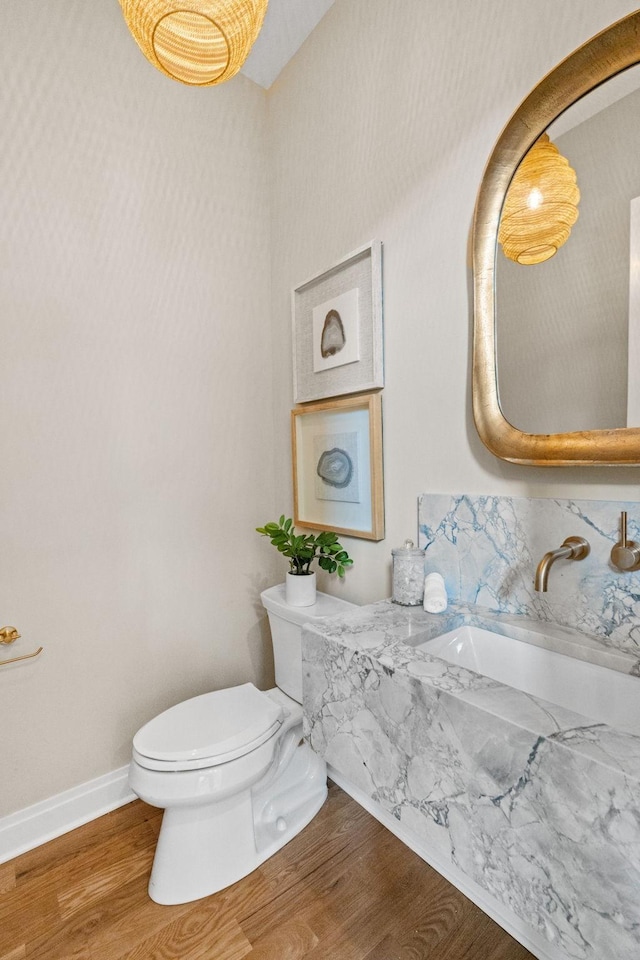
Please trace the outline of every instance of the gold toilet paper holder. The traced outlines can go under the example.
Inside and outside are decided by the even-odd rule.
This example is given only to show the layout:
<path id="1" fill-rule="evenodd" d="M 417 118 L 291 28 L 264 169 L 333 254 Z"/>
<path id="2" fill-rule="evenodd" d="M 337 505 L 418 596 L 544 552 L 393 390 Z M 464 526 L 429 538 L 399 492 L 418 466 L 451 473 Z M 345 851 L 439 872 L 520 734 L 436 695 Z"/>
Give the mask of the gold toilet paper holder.
<path id="1" fill-rule="evenodd" d="M 10 626 L 5 626 L 0 629 L 0 644 L 11 644 L 21 636 L 17 628 Z M 4 660 L 0 660 L 0 666 L 2 666 L 24 660 L 31 659 L 38 656 L 42 652 L 43 648 L 41 645 L 37 650 L 29 654 Z"/>

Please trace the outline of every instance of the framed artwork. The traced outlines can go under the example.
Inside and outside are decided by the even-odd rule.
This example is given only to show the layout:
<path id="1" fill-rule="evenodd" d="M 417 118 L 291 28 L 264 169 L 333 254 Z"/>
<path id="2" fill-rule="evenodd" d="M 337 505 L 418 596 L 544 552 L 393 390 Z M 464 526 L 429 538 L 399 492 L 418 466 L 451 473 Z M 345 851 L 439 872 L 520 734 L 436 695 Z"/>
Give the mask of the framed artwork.
<path id="1" fill-rule="evenodd" d="M 378 241 L 373 241 L 320 275 L 295 288 L 292 293 L 294 400 L 299 403 L 384 387 L 382 300 L 382 244 Z"/>
<path id="2" fill-rule="evenodd" d="M 308 528 L 320 530 L 332 530 L 338 533 L 376 541 L 384 538 L 383 468 L 382 463 L 382 404 L 380 392 L 333 400 L 317 402 L 293 409 L 291 414 L 294 503 L 294 522 Z"/>

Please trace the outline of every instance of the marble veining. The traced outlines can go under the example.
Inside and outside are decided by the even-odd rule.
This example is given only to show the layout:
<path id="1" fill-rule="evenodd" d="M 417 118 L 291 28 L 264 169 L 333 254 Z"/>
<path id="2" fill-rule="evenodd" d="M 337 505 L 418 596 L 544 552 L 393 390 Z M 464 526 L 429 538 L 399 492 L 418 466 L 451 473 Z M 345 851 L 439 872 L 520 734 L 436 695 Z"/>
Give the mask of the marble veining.
<path id="1" fill-rule="evenodd" d="M 635 641 L 622 648 L 606 644 L 596 630 L 584 640 L 570 628 L 557 628 L 557 637 L 543 634 L 522 594 L 515 605 L 527 616 L 518 617 L 512 608 L 497 614 L 464 598 L 439 616 L 385 601 L 361 608 L 350 616 L 306 626 L 303 636 L 305 732 L 314 750 L 430 848 L 488 892 L 568 958 L 630 960 L 640 955 L 640 739 L 429 655 L 414 645 L 467 622 L 507 632 L 518 629 L 529 642 L 561 644 L 589 659 L 632 674 L 639 672 Z M 489 498 L 480 511 L 493 532 L 480 542 L 488 584 L 490 550 L 503 543 L 511 522 L 523 523 L 520 512 Z M 452 544 L 465 538 L 463 516 L 472 527 L 480 514 L 463 504 L 457 514 L 445 511 L 436 528 L 424 523 L 424 537 Z M 502 584 L 479 590 L 481 598 L 506 604 L 507 554 L 495 560 L 493 571 Z M 511 582 L 526 591 L 523 573 Z M 453 566 L 444 573 L 450 587 L 455 576 Z M 550 549 L 559 535 L 556 528 L 552 541 L 534 549 Z M 457 560 L 458 576 L 468 559 Z"/>
<path id="2" fill-rule="evenodd" d="M 492 610 L 560 624 L 597 636 L 606 646 L 640 656 L 640 572 L 622 573 L 610 564 L 610 550 L 619 537 L 620 511 L 628 511 L 628 538 L 640 541 L 640 503 L 630 502 L 513 498 L 509 497 L 424 494 L 419 500 L 419 546 L 426 550 L 426 570 L 443 573 L 450 599 L 482 605 Z M 545 553 L 560 546 L 566 536 L 584 536 L 592 546 L 590 556 L 579 562 L 558 561 L 551 569 L 547 594 L 535 593 L 533 583 L 536 566 Z"/>

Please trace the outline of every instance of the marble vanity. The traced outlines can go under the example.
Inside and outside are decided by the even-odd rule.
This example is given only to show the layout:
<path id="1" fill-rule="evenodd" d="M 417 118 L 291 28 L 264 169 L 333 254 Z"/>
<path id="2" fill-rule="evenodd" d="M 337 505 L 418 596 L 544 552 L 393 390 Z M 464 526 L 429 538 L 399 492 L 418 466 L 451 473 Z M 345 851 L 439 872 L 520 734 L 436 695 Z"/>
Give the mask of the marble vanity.
<path id="1" fill-rule="evenodd" d="M 637 679 L 640 697 L 640 661 L 634 636 L 637 627 L 630 604 L 620 603 L 629 630 L 623 631 L 619 614 L 613 628 L 593 632 L 540 617 L 540 602 L 583 615 L 586 608 L 584 583 L 568 580 L 580 600 L 556 593 L 551 601 L 532 597 L 533 607 L 521 601 L 530 563 L 518 539 L 527 533 L 520 522 L 517 537 L 502 537 L 502 550 L 469 552 L 469 537 L 482 547 L 493 534 L 478 520 L 483 511 L 489 521 L 531 512 L 540 520 L 539 504 L 547 502 L 553 538 L 543 549 L 552 549 L 558 536 L 558 511 L 565 511 L 573 528 L 594 523 L 573 501 L 519 501 L 482 497 L 482 505 L 461 497 L 450 511 L 451 498 L 434 497 L 428 506 L 440 514 L 446 505 L 446 523 L 427 521 L 421 498 L 421 529 L 428 556 L 444 574 L 453 600 L 445 614 L 435 615 L 385 602 L 363 607 L 350 616 L 306 628 L 303 643 L 306 734 L 312 746 L 328 762 L 331 775 L 437 869 L 458 886 L 539 957 L 554 960 L 633 960 L 640 953 L 640 738 L 428 654 L 419 644 L 464 623 L 493 628 L 495 632 L 551 648 Z M 471 589 L 459 569 L 472 565 L 476 583 L 487 583 L 486 567 L 493 568 L 493 605 L 476 604 L 459 595 Z M 597 559 L 569 576 L 587 578 L 593 593 Z M 520 611 L 499 608 L 499 596 L 513 598 Z M 447 531 L 439 554 L 428 550 L 439 541 L 433 530 Z M 497 579 L 501 568 L 509 572 L 511 592 Z M 615 537 L 616 504 L 610 504 L 611 537 Z M 623 594 L 631 580 L 616 579 L 615 589 Z M 535 539 L 546 537 L 537 521 Z M 460 516 L 474 518 L 463 530 Z M 602 562 L 602 577 L 614 576 Z M 600 523 L 598 536 L 609 537 Z M 509 542 L 517 555 L 509 558 Z"/>

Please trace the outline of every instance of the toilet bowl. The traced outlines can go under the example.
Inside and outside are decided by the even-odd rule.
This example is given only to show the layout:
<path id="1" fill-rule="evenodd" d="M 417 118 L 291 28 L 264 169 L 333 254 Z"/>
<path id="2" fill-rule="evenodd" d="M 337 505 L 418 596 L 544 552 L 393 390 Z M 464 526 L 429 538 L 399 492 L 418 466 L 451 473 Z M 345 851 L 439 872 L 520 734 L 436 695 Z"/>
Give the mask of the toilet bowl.
<path id="1" fill-rule="evenodd" d="M 302 740 L 302 669 L 301 636 L 303 624 L 321 617 L 343 615 L 357 608 L 348 602 L 319 593 L 315 605 L 299 609 L 285 604 L 283 584 L 262 592 L 261 597 L 270 618 L 277 688 L 262 693 L 251 682 L 198 696 L 169 708 L 141 728 L 135 736 L 129 774 L 130 789 L 145 802 L 165 809 L 149 884 L 149 896 L 160 904 L 178 904 L 208 896 L 246 876 L 297 834 L 317 814 L 327 796 L 326 765 Z"/>

